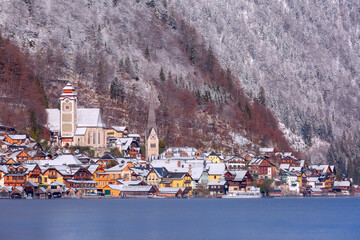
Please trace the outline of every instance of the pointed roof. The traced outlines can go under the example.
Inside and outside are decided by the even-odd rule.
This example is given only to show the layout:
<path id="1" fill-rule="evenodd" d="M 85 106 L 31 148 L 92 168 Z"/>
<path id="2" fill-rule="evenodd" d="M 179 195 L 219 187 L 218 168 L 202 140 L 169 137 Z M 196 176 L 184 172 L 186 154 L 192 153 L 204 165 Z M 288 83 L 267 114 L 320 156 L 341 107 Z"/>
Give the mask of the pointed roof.
<path id="1" fill-rule="evenodd" d="M 146 132 L 146 137 L 148 137 L 149 136 L 152 129 L 154 129 L 157 134 L 156 116 L 155 113 L 155 107 L 154 94 L 153 89 L 151 86 L 150 95 L 149 109 L 148 120 Z"/>
<path id="2" fill-rule="evenodd" d="M 75 89 L 69 81 L 63 89 L 63 92 L 60 97 L 59 99 L 62 100 L 66 98 L 72 99 L 76 99 L 77 98 L 77 94 L 75 90 Z"/>

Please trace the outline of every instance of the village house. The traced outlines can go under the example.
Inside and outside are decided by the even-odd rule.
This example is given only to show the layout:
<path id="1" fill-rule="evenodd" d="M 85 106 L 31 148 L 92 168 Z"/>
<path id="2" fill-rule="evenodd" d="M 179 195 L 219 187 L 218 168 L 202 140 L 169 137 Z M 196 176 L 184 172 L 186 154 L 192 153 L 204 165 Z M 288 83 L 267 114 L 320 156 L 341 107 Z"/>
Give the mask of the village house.
<path id="1" fill-rule="evenodd" d="M 274 164 L 267 159 L 265 158 L 256 158 L 252 160 L 251 160 L 249 164 L 248 163 L 248 168 L 251 174 L 256 176 L 261 179 L 266 178 L 273 178 L 275 174 L 275 164 Z"/>
<path id="2" fill-rule="evenodd" d="M 206 169 L 208 173 L 209 178 L 208 180 L 209 182 L 214 181 L 219 181 L 219 180 L 223 175 L 225 171 L 226 167 L 225 164 L 221 163 L 211 163 L 206 165 Z"/>
<path id="3" fill-rule="evenodd" d="M 122 180 L 129 181 L 131 180 L 132 172 L 131 167 L 132 169 L 135 165 L 131 162 L 126 162 L 124 161 L 121 166 L 120 164 L 110 168 L 106 169 L 105 168 L 105 172 L 109 174 L 109 183 L 112 184 L 116 182 L 118 180 Z"/>
<path id="4" fill-rule="evenodd" d="M 109 139 L 124 138 L 128 137 L 129 131 L 127 127 L 125 126 L 111 126 L 106 130 L 107 138 Z"/>
<path id="5" fill-rule="evenodd" d="M 77 192 L 79 194 L 87 194 L 91 192 L 95 192 L 97 190 L 96 186 L 96 182 L 92 179 L 92 175 L 88 169 L 81 167 L 76 172 L 71 179 L 64 179 L 64 182 L 67 188 L 74 188 Z"/>
<path id="6" fill-rule="evenodd" d="M 208 189 L 211 196 L 219 196 L 223 195 L 227 193 L 229 187 L 227 181 L 223 180 L 219 180 L 221 181 L 211 181 L 207 183 Z"/>
<path id="7" fill-rule="evenodd" d="M 236 171 L 227 171 L 225 174 L 225 181 L 226 181 L 228 185 L 228 189 L 229 193 L 238 191 L 244 189 L 248 186 L 252 185 L 253 181 L 253 179 L 249 171 L 245 170 L 240 170 Z"/>
<path id="8" fill-rule="evenodd" d="M 207 155 L 207 160 L 212 162 L 213 163 L 222 163 L 224 162 L 224 158 L 220 155 L 215 153 L 216 152 L 211 152 L 211 153 Z"/>
<path id="9" fill-rule="evenodd" d="M 17 187 L 22 186 L 25 184 L 26 180 L 27 172 L 26 174 L 27 169 L 20 165 L 14 166 L 16 165 L 13 165 L 8 167 L 8 172 L 4 177 L 4 185 L 6 186 L 10 186 L 14 188 Z"/>
<path id="10" fill-rule="evenodd" d="M 30 138 L 28 135 L 24 134 L 5 134 L 4 136 L 4 140 L 2 140 L 10 145 L 16 145 L 27 144 L 31 142 L 34 142 L 35 140 Z"/>
<path id="11" fill-rule="evenodd" d="M 159 188 L 161 180 L 166 173 L 168 173 L 167 169 L 164 167 L 160 168 L 151 168 L 146 178 L 146 181 L 148 185 L 157 186 L 155 187 Z"/>
<path id="12" fill-rule="evenodd" d="M 192 179 L 189 173 L 187 172 L 167 172 L 163 177 L 160 183 L 160 188 L 171 187 L 181 187 L 190 188 Z"/>
<path id="13" fill-rule="evenodd" d="M 230 156 L 224 159 L 225 164 L 227 169 L 230 170 L 236 170 L 245 169 L 246 167 L 247 161 L 246 159 L 236 155 L 234 156 Z"/>

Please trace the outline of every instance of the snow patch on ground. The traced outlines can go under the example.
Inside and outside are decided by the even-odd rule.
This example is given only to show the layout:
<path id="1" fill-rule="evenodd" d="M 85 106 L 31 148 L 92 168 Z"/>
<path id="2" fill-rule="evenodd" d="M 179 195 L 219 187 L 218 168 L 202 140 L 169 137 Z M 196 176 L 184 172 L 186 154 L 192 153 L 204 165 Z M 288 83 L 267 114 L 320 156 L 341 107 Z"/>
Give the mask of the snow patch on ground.
<path id="1" fill-rule="evenodd" d="M 312 139 L 312 143 L 311 147 L 304 151 L 304 156 L 311 161 L 312 164 L 325 164 L 327 160 L 328 149 L 329 149 L 330 144 L 327 142 L 317 137 L 316 137 Z"/>
<path id="2" fill-rule="evenodd" d="M 231 132 L 229 133 L 233 140 L 235 142 L 241 146 L 248 145 L 246 144 L 251 144 L 253 143 L 241 135 L 237 133 Z"/>
<path id="3" fill-rule="evenodd" d="M 307 147 L 303 139 L 299 136 L 294 133 L 289 129 L 282 123 L 279 122 L 279 128 L 283 133 L 292 148 L 297 151 L 300 152 L 304 151 Z"/>

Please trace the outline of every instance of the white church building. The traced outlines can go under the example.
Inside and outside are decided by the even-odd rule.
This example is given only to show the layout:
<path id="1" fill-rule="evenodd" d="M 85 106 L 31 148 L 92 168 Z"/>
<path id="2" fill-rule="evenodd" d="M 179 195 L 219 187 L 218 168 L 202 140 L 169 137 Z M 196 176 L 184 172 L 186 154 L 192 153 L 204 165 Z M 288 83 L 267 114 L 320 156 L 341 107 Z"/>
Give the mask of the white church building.
<path id="1" fill-rule="evenodd" d="M 59 99 L 60 103 L 60 109 L 46 109 L 48 117 L 47 125 L 46 126 L 52 134 L 57 136 L 61 146 L 78 146 L 101 147 L 106 147 L 106 126 L 102 118 L 101 111 L 99 108 L 78 108 L 77 103 L 77 94 L 73 86 L 69 83 L 67 83 Z"/>

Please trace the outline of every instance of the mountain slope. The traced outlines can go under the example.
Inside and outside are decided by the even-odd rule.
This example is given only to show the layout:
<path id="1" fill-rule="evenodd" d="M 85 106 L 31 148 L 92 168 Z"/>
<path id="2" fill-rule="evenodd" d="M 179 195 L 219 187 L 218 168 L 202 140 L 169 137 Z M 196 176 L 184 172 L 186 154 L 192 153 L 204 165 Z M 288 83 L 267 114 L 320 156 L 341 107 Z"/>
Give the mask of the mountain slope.
<path id="1" fill-rule="evenodd" d="M 5 36 L 19 43 L 23 48 L 31 53 L 36 63 L 34 70 L 45 86 L 51 107 L 56 107 L 62 80 L 71 81 L 80 93 L 79 97 L 80 105 L 87 106 L 99 105 L 104 109 L 107 123 L 112 124 L 128 124 L 134 131 L 143 132 L 146 120 L 147 102 L 151 86 L 158 96 L 158 122 L 162 136 L 166 144 L 174 146 L 192 145 L 197 147 L 231 151 L 237 148 L 233 143 L 230 132 L 240 133 L 260 145 L 272 145 L 282 150 L 289 150 L 289 146 L 283 136 L 273 115 L 264 105 L 264 98 L 249 99 L 240 87 L 239 80 L 230 69 L 220 65 L 217 55 L 198 33 L 196 28 L 190 26 L 176 10 L 171 8 L 163 1 L 93 1 L 89 0 L 73 1 L 51 1 L 39 0 L 25 1 L 2 1 L 0 5 L 0 27 Z"/>
<path id="2" fill-rule="evenodd" d="M 171 1 L 170 7 L 182 14 L 213 47 L 215 52 L 219 54 L 223 66 L 229 66 L 240 79 L 245 90 L 254 96 L 259 94 L 261 87 L 265 90 L 267 104 L 280 121 L 295 134 L 302 136 L 306 143 L 310 145 L 312 137 L 319 137 L 328 141 L 346 131 L 355 132 L 359 127 L 359 93 L 360 83 L 359 79 L 360 49 L 359 32 L 360 22 L 359 1 L 294 1 L 290 0 L 270 1 L 239 1 L 235 0 L 225 1 L 189 0 L 191 1 Z"/>

